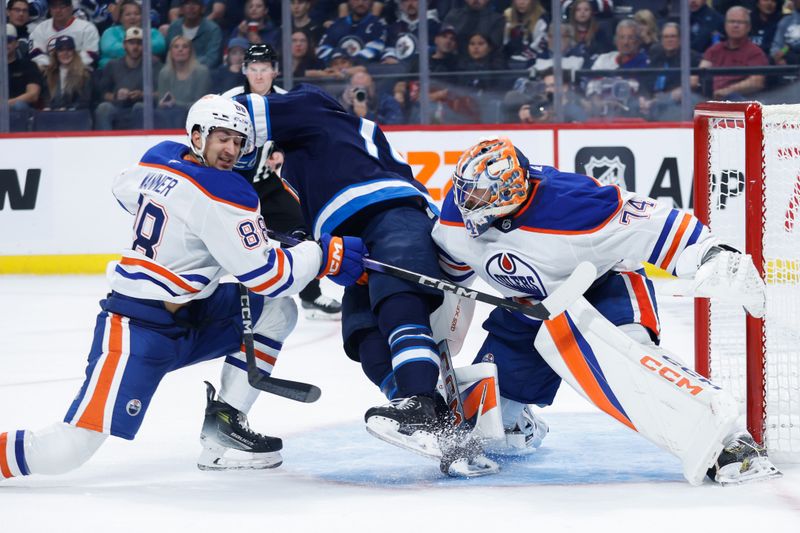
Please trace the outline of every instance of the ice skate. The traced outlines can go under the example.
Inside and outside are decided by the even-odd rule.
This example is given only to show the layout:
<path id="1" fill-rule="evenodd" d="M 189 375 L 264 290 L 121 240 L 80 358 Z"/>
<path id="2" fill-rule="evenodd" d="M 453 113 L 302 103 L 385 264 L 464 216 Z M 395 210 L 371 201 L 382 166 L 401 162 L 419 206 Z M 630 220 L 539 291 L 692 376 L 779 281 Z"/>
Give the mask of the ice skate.
<path id="1" fill-rule="evenodd" d="M 782 473 L 774 466 L 767 456 L 766 448 L 756 443 L 748 433 L 740 433 L 732 437 L 727 443 L 717 459 L 716 463 L 708 471 L 708 477 L 723 486 L 727 485 L 740 484 L 780 477 Z"/>
<path id="2" fill-rule="evenodd" d="M 440 470 L 445 474 L 452 477 L 476 477 L 495 474 L 500 471 L 499 465 L 484 455 L 481 440 L 463 426 L 457 428 L 452 426 L 439 435 L 439 445 L 442 453 L 440 463 Z"/>
<path id="3" fill-rule="evenodd" d="M 506 441 L 505 446 L 493 446 L 486 451 L 500 455 L 525 455 L 535 452 L 541 445 L 545 436 L 549 431 L 549 427 L 543 419 L 534 414 L 530 407 L 526 405 L 517 418 L 515 425 L 510 428 L 506 427 L 505 430 Z"/>
<path id="4" fill-rule="evenodd" d="M 433 398 L 421 395 L 406 398 L 396 399 L 387 405 L 371 408 L 365 413 L 366 428 L 369 433 L 386 442 L 433 459 L 440 459 L 442 454 L 438 444 L 438 435 L 444 427 L 444 422 L 442 418 L 437 412 L 436 402 Z"/>
<path id="5" fill-rule="evenodd" d="M 283 461 L 279 452 L 282 448 L 281 438 L 266 436 L 253 432 L 249 427 L 246 415 L 224 402 L 215 398 L 216 391 L 210 383 L 205 382 L 207 387 L 207 406 L 200 438 L 203 449 L 198 460 L 198 469 L 206 470 L 266 469 L 278 467 Z"/>
<path id="6" fill-rule="evenodd" d="M 334 299 L 324 295 L 320 295 L 312 301 L 301 300 L 301 305 L 304 310 L 305 317 L 312 320 L 341 320 L 341 312 L 342 306 L 340 302 Z"/>

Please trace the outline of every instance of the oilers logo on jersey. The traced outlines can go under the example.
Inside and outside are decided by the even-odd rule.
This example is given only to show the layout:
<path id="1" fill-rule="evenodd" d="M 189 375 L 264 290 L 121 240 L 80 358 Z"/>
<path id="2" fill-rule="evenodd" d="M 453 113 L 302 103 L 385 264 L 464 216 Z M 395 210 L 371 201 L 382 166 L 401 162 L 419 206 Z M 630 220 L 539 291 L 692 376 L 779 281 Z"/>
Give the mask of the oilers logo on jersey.
<path id="1" fill-rule="evenodd" d="M 533 267 L 511 252 L 501 252 L 492 256 L 486 261 L 485 270 L 489 277 L 499 284 L 512 290 L 521 292 L 540 300 L 545 298 L 547 294 L 539 275 Z"/>

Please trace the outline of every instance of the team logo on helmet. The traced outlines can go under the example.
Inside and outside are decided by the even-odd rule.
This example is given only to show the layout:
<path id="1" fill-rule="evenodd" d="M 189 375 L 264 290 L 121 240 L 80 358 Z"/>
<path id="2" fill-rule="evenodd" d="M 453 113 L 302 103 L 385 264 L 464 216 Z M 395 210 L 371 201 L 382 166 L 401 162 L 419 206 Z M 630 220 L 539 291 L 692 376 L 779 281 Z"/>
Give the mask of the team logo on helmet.
<path id="1" fill-rule="evenodd" d="M 141 401 L 137 399 L 133 399 L 128 402 L 126 406 L 126 410 L 129 415 L 133 417 L 137 416 L 140 412 L 142 407 Z"/>
<path id="2" fill-rule="evenodd" d="M 547 295 L 540 277 L 534 268 L 515 254 L 507 252 L 501 252 L 490 257 L 485 264 L 485 270 L 492 280 L 501 285 L 513 290 L 525 293 L 539 300 L 544 299 Z"/>

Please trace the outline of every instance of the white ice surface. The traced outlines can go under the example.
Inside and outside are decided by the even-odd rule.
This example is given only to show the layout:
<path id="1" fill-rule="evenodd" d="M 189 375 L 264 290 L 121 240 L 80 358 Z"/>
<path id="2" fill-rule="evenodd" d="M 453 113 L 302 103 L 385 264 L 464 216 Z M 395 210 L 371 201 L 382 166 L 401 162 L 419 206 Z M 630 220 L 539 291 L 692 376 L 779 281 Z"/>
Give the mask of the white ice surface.
<path id="1" fill-rule="evenodd" d="M 710 484 L 692 488 L 682 479 L 678 462 L 594 409 L 565 386 L 560 391 L 554 406 L 541 412 L 552 428 L 540 452 L 526 459 L 504 464 L 500 475 L 472 480 L 442 478 L 434 462 L 393 448 L 367 435 L 361 419 L 366 408 L 383 402 L 382 397 L 340 349 L 339 324 L 301 321 L 280 355 L 276 376 L 319 384 L 324 393 L 316 404 L 301 404 L 263 394 L 249 415 L 254 429 L 284 438 L 284 464 L 274 471 L 214 473 L 197 471 L 198 437 L 204 405 L 204 378 L 218 384 L 220 360 L 176 371 L 162 382 L 135 442 L 111 438 L 83 468 L 62 476 L 37 476 L 0 482 L 0 533 L 35 532 L 245 532 L 346 531 L 350 532 L 505 531 L 549 532 L 576 531 L 653 532 L 657 531 L 800 532 L 800 466 L 783 464 L 784 479 L 726 489 Z M 0 276 L 0 431 L 38 428 L 61 419 L 81 383 L 99 298 L 108 290 L 102 276 L 26 277 Z M 661 298 L 664 345 L 691 361 L 692 345 L 691 305 L 688 300 Z M 480 306 L 474 329 L 455 365 L 466 365 L 482 340 L 480 321 L 489 309 Z"/>

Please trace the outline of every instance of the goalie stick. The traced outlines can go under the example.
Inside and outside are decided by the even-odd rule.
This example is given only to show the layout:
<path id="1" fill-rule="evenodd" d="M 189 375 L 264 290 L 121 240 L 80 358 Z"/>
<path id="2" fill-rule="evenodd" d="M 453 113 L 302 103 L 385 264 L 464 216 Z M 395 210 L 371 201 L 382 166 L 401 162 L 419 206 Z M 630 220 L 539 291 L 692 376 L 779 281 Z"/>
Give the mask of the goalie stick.
<path id="1" fill-rule="evenodd" d="M 548 320 L 559 315 L 585 292 L 595 280 L 597 272 L 593 264 L 586 262 L 580 263 L 569 277 L 551 294 L 542 301 L 531 304 L 519 302 L 470 289 L 448 281 L 408 270 L 365 257 L 362 262 L 367 269 L 393 276 L 413 282 L 423 286 L 435 288 L 445 292 L 451 292 L 461 297 L 471 299 L 525 314 L 540 320 Z M 268 230 L 269 237 L 281 243 L 292 246 L 303 242 L 291 236 Z"/>
<path id="2" fill-rule="evenodd" d="M 248 290 L 243 284 L 239 284 L 241 311 L 243 327 L 243 342 L 246 357 L 248 382 L 254 388 L 286 398 L 305 403 L 315 402 L 321 395 L 321 391 L 317 386 L 309 384 L 266 376 L 260 372 L 256 364 L 252 318 L 249 300 Z"/>

